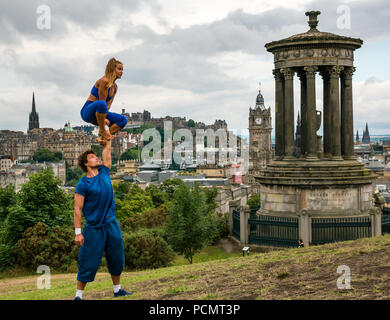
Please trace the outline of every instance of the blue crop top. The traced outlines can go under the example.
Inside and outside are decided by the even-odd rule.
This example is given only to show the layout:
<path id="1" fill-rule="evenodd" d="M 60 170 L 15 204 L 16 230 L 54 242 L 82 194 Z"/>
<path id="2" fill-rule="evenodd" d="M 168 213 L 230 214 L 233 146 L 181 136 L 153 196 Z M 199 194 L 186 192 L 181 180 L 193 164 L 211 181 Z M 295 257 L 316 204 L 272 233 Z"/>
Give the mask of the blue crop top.
<path id="1" fill-rule="evenodd" d="M 94 84 L 91 90 L 91 94 L 97 98 L 99 99 L 98 89 Z M 113 96 L 116 92 L 116 87 L 114 93 L 111 97 L 110 94 L 110 88 L 108 88 L 108 93 L 106 101 L 107 102 L 112 99 Z"/>

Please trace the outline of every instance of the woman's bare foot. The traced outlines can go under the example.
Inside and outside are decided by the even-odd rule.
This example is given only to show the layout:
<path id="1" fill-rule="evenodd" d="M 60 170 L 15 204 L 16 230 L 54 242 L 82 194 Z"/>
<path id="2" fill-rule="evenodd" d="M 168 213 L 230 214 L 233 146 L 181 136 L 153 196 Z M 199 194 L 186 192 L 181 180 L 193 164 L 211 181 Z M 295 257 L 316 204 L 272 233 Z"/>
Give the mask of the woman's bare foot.
<path id="1" fill-rule="evenodd" d="M 108 141 L 109 140 L 113 139 L 114 137 L 115 136 L 111 135 L 109 131 L 105 130 L 106 131 L 100 131 L 99 133 L 103 139 Z"/>
<path id="2" fill-rule="evenodd" d="M 104 146 L 106 144 L 106 140 L 99 136 L 100 137 L 96 138 L 96 140 L 100 145 Z"/>

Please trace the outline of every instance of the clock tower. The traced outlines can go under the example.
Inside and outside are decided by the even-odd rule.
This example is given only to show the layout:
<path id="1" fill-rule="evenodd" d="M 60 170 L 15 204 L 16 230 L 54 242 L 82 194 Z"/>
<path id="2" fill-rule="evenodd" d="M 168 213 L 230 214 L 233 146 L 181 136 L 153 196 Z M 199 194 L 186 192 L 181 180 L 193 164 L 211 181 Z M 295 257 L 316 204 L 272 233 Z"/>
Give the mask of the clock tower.
<path id="1" fill-rule="evenodd" d="M 271 130 L 272 132 L 271 111 L 270 107 L 267 109 L 264 104 L 264 99 L 260 89 L 256 99 L 256 105 L 253 110 L 250 106 L 249 115 L 249 184 L 255 185 L 253 177 L 259 175 L 260 172 L 265 169 L 266 165 L 271 161 L 272 157 Z"/>

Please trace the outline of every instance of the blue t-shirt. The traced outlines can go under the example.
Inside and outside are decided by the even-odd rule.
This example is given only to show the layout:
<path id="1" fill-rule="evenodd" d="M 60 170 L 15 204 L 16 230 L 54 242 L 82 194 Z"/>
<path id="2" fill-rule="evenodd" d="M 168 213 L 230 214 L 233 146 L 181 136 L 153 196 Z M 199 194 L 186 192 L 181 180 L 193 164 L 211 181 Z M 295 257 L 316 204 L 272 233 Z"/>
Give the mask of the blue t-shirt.
<path id="1" fill-rule="evenodd" d="M 89 178 L 85 176 L 81 178 L 76 187 L 75 192 L 85 197 L 82 211 L 86 220 L 86 226 L 98 227 L 111 220 L 115 215 L 115 202 L 113 189 L 109 173 L 110 169 L 104 165 L 100 165 L 99 169 L 99 174 L 93 177 Z"/>

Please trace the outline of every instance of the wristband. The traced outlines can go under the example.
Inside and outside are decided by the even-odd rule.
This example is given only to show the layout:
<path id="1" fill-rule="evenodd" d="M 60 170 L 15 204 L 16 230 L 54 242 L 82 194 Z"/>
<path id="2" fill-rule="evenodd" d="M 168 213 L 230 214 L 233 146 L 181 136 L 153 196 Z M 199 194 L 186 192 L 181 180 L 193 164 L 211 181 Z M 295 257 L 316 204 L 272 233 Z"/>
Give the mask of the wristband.
<path id="1" fill-rule="evenodd" d="M 75 234 L 77 235 L 81 234 L 81 228 L 75 228 Z"/>

